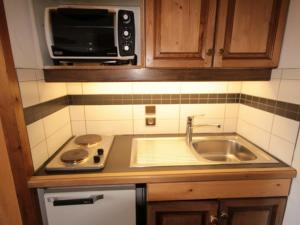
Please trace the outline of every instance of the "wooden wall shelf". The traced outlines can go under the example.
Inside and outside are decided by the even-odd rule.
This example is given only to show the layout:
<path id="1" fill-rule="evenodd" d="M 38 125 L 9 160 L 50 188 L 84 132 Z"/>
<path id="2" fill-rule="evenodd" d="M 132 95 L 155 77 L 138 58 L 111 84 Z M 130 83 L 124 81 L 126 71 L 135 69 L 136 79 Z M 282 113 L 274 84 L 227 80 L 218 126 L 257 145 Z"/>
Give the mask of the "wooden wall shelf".
<path id="1" fill-rule="evenodd" d="M 105 68 L 82 66 L 71 66 L 69 67 L 65 66 L 61 67 L 57 66 L 49 67 L 44 69 L 45 82 L 137 82 L 141 81 L 145 82 L 156 81 L 249 81 L 270 80 L 271 76 L 271 69 L 153 69 L 134 67 L 136 68 L 126 68 L 122 67 L 113 69 L 109 68 Z"/>

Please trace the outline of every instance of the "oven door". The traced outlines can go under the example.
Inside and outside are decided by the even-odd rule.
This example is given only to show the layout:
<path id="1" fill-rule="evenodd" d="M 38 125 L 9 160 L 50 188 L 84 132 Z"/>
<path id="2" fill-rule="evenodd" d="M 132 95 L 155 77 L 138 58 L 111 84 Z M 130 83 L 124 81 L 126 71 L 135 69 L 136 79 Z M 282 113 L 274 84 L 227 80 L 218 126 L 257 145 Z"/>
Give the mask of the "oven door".
<path id="1" fill-rule="evenodd" d="M 75 189 L 54 189 L 46 190 L 40 198 L 44 203 L 41 203 L 43 214 L 44 225 L 95 225 L 99 224 L 104 225 L 136 225 L 136 191 L 135 186 L 112 186 L 110 187 L 77 188 Z M 41 194 L 41 190 L 39 190 L 39 194 Z"/>
<path id="2" fill-rule="evenodd" d="M 72 8 L 58 8 L 58 9 L 50 11 L 50 17 L 52 29 L 52 34 L 53 44 L 51 47 L 54 56 L 61 57 L 75 56 L 96 57 L 117 57 L 118 53 L 115 41 L 115 22 L 116 13 L 103 9 Z"/>

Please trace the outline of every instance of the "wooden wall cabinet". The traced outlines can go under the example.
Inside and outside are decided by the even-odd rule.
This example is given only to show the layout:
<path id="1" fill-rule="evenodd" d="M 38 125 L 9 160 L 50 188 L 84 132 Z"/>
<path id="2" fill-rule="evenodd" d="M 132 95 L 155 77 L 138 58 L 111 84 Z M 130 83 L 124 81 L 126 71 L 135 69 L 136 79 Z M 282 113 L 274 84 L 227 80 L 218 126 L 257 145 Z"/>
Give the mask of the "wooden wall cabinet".
<path id="1" fill-rule="evenodd" d="M 214 30 L 216 14 L 216 0 L 146 0 L 146 67 L 167 67 L 171 68 L 182 67 L 188 67 L 192 68 L 203 67 L 210 67 L 211 65 L 213 54 L 212 50 L 213 48 Z"/>
<path id="2" fill-rule="evenodd" d="M 146 66 L 159 68 L 163 67 L 174 68 L 182 67 L 197 68 L 209 67 L 234 68 L 257 68 L 262 67 L 269 68 L 276 67 L 278 64 L 284 31 L 288 8 L 289 0 L 223 0 L 219 1 L 215 0 L 146 0 Z"/>
<path id="3" fill-rule="evenodd" d="M 148 205 L 148 225 L 183 225 L 181 224 L 190 225 L 248 225 L 281 225 L 283 219 L 286 202 L 286 198 L 259 198 L 255 199 L 243 199 L 212 201 L 184 201 L 162 202 L 150 202 Z"/>

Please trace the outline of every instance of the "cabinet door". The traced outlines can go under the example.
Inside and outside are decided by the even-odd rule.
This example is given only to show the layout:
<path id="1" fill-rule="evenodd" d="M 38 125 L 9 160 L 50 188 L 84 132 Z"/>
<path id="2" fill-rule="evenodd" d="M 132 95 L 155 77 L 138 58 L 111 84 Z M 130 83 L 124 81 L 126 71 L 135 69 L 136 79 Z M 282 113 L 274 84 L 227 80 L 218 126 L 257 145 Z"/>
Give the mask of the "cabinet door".
<path id="1" fill-rule="evenodd" d="M 216 52 L 214 60 L 214 67 L 276 67 L 278 64 L 282 42 L 284 31 L 289 0 L 221 0 L 218 15 L 218 25 L 216 35 Z"/>
<path id="2" fill-rule="evenodd" d="M 214 29 L 215 25 L 216 0 L 146 0 L 146 67 L 166 67 L 170 68 L 187 67 L 210 67 L 212 63 Z"/>
<path id="3" fill-rule="evenodd" d="M 281 225 L 283 219 L 286 202 L 286 198 L 265 198 L 267 199 L 261 198 L 263 199 L 257 199 L 235 200 L 227 200 L 221 201 L 220 208 L 220 224 L 223 225 Z"/>
<path id="4" fill-rule="evenodd" d="M 148 204 L 148 212 L 147 217 L 148 222 L 147 225 L 205 225 L 216 224 L 217 220 L 217 216 L 218 204 L 216 201 L 175 201 L 173 202 L 154 202 Z"/>

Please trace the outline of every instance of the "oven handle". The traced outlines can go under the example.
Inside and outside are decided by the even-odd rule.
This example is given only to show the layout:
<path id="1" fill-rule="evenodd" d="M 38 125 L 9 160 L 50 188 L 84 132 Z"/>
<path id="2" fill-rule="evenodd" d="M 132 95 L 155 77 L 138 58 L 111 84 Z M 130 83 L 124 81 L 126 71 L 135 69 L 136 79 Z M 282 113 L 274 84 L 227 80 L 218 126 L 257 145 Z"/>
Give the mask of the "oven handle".
<path id="1" fill-rule="evenodd" d="M 52 198 L 48 198 L 49 203 L 50 202 L 53 202 L 53 206 L 60 206 L 77 205 L 89 204 L 93 204 L 97 201 L 104 198 L 104 195 L 102 194 L 100 195 L 93 195 L 87 198 L 71 199 L 66 199 Z"/>

